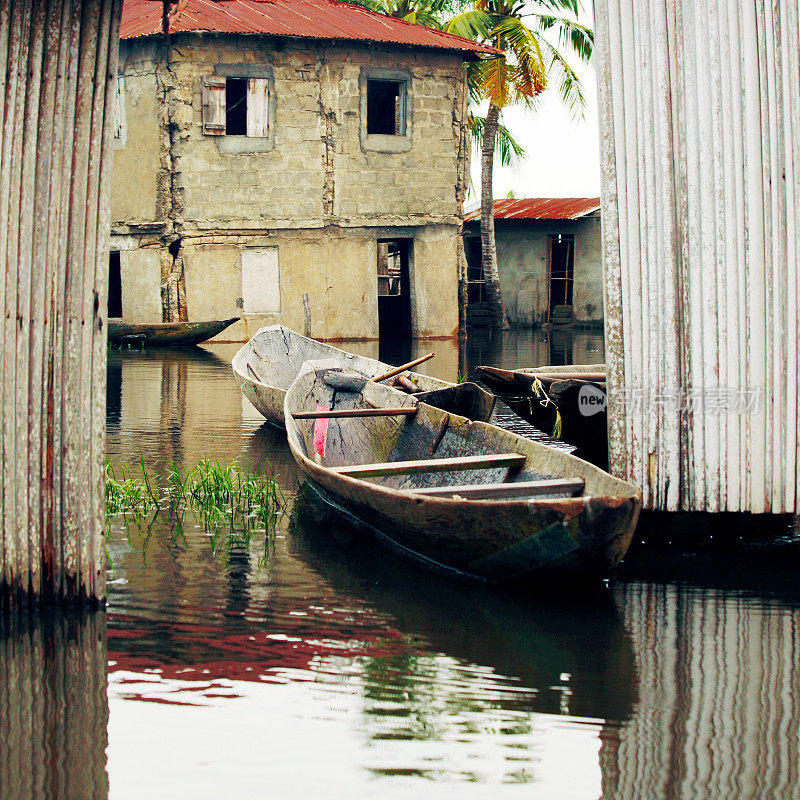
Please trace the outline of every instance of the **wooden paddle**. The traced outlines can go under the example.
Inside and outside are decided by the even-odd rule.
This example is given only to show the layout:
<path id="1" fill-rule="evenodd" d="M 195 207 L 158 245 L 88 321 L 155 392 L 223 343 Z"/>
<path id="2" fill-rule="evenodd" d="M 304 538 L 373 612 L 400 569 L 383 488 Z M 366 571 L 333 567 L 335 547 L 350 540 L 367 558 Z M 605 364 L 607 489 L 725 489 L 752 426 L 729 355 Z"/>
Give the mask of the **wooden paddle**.
<path id="1" fill-rule="evenodd" d="M 395 376 L 434 357 L 435 353 L 429 353 L 399 367 L 393 369 L 385 373 L 370 379 L 375 382 L 379 382 Z"/>

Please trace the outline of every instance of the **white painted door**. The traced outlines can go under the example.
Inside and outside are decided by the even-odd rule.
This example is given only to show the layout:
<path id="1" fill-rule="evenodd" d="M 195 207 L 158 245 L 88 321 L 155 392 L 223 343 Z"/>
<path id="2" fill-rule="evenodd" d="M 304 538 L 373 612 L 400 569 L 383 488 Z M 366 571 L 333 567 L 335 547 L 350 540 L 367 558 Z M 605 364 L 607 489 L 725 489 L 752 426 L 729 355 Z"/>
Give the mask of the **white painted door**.
<path id="1" fill-rule="evenodd" d="M 259 248 L 247 248 L 242 251 L 242 284 L 243 312 L 247 314 L 268 313 L 280 313 L 280 296 L 278 246 Z"/>

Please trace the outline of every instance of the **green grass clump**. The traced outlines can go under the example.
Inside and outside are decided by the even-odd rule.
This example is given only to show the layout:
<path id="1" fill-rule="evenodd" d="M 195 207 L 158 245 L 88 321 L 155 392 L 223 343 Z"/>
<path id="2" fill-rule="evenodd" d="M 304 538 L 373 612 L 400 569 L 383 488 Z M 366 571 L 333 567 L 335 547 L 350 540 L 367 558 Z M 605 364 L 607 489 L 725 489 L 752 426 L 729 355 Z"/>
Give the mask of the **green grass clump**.
<path id="1" fill-rule="evenodd" d="M 264 533 L 268 539 L 273 534 L 279 513 L 285 502 L 273 475 L 243 468 L 236 462 L 225 465 L 207 458 L 187 470 L 170 463 L 167 477 L 162 480 L 149 474 L 142 457 L 137 469 L 123 464 L 118 471 L 107 463 L 105 481 L 107 526 L 110 532 L 113 520 L 119 517 L 130 544 L 132 527 L 141 535 L 143 549 L 146 545 L 156 520 L 163 514 L 163 523 L 173 535 L 185 541 L 184 524 L 192 521 L 209 536 L 214 552 L 228 551 L 234 546 L 248 545 L 253 534 Z"/>

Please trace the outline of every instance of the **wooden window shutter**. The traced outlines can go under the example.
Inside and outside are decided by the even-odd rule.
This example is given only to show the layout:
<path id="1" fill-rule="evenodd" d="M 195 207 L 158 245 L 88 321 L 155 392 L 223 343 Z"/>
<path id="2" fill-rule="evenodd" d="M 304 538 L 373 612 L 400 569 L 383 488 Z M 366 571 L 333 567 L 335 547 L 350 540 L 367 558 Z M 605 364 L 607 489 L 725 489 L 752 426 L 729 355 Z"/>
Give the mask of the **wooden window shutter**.
<path id="1" fill-rule="evenodd" d="M 202 93 L 203 119 L 203 133 L 210 135 L 224 135 L 226 131 L 226 78 L 222 76 L 209 76 L 203 78 Z"/>
<path id="2" fill-rule="evenodd" d="M 114 138 L 119 140 L 123 139 L 125 124 L 125 109 L 124 76 L 118 75 L 116 81 L 114 103 Z"/>
<path id="3" fill-rule="evenodd" d="M 247 137 L 266 137 L 268 133 L 268 78 L 250 78 L 247 82 Z"/>

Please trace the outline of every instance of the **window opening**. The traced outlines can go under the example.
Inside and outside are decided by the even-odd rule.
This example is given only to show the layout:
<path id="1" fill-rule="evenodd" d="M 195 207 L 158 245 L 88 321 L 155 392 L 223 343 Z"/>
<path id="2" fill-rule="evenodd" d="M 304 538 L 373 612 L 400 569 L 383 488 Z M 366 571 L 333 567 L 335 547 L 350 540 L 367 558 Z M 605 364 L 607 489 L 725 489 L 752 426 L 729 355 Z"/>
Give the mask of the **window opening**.
<path id="1" fill-rule="evenodd" d="M 226 135 L 247 135 L 247 80 L 239 78 L 226 78 Z"/>
<path id="2" fill-rule="evenodd" d="M 119 251 L 110 251 L 109 268 L 108 318 L 122 318 L 122 293 L 121 270 L 121 255 Z"/>
<path id="3" fill-rule="evenodd" d="M 552 321 L 554 309 L 559 306 L 571 308 L 573 296 L 574 270 L 574 236 L 567 234 L 555 234 L 550 236 L 550 316 Z"/>
<path id="4" fill-rule="evenodd" d="M 209 76 L 203 79 L 203 132 L 207 135 L 224 135 L 263 138 L 268 136 L 269 96 L 269 82 L 267 78 L 245 78 Z"/>
<path id="5" fill-rule="evenodd" d="M 406 85 L 404 81 L 393 81 L 371 80 L 367 84 L 367 134 L 404 136 L 406 132 L 405 117 L 405 107 Z"/>
<path id="6" fill-rule="evenodd" d="M 485 279 L 482 262 L 482 249 L 480 237 L 471 237 L 466 240 L 467 278 L 468 305 L 478 303 L 486 302 L 487 298 L 486 296 Z"/>

